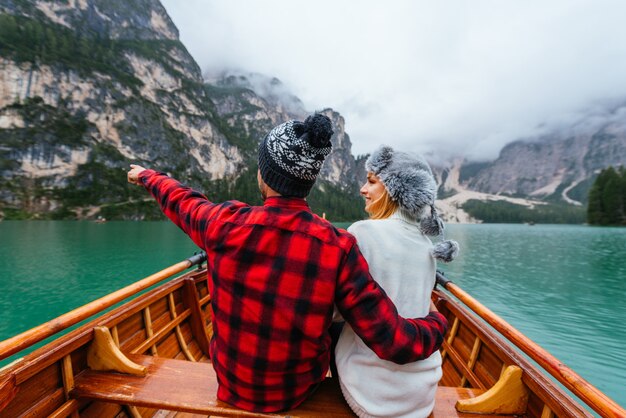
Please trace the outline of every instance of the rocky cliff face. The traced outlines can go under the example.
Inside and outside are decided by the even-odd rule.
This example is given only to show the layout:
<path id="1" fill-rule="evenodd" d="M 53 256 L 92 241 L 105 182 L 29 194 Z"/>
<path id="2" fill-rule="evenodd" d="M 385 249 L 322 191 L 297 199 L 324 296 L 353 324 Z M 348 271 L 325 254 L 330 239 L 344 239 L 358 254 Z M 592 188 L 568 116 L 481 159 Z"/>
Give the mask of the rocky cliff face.
<path id="1" fill-rule="evenodd" d="M 198 173 L 210 180 L 234 175 L 242 167 L 243 159 L 240 151 L 215 126 L 198 67 L 177 38 L 178 32 L 158 1 L 83 1 L 71 2 L 5 2 L 2 7 L 2 35 L 5 42 L 0 61 L 0 125 L 2 129 L 0 157 L 3 182 L 0 198 L 6 208 L 33 214 L 60 211 L 59 216 L 94 206 L 129 201 L 135 193 L 119 180 L 130 161 L 142 162 L 199 182 Z"/>
<path id="2" fill-rule="evenodd" d="M 98 36 L 102 38 L 151 40 L 160 39 L 178 40 L 179 34 L 177 29 L 158 0 L 63 0 L 59 1 L 41 0 L 28 1 L 22 0 L 5 0 L 0 8 L 3 12 L 15 15 L 20 15 L 40 20 L 46 18 L 51 22 L 65 27 L 73 31 Z"/>
<path id="3" fill-rule="evenodd" d="M 209 187 L 212 181 L 233 182 L 251 167 L 261 135 L 277 123 L 306 113 L 297 98 L 280 102 L 279 83 L 276 79 L 258 95 L 252 88 L 230 80 L 206 85 L 198 66 L 178 39 L 178 32 L 158 0 L 115 0 L 25 1 L 9 0 L 0 7 L 0 210 L 7 217 L 92 217 L 98 215 L 144 217 L 144 196 L 124 183 L 124 171 L 130 162 L 143 163 L 170 173 L 196 187 Z M 343 130 L 343 120 L 338 113 L 327 110 L 338 129 L 333 141 L 339 151 L 324 167 L 324 179 L 343 188 L 350 187 L 344 180 L 352 159 L 349 139 Z"/>
<path id="4" fill-rule="evenodd" d="M 461 170 L 460 180 L 467 188 L 485 193 L 531 197 L 577 204 L 586 202 L 586 195 L 595 175 L 601 170 L 609 166 L 626 165 L 626 106 L 622 105 L 607 110 L 604 114 L 581 120 L 572 126 L 542 137 L 510 143 L 502 149 L 499 158 L 492 162 L 484 163 L 465 164 Z"/>

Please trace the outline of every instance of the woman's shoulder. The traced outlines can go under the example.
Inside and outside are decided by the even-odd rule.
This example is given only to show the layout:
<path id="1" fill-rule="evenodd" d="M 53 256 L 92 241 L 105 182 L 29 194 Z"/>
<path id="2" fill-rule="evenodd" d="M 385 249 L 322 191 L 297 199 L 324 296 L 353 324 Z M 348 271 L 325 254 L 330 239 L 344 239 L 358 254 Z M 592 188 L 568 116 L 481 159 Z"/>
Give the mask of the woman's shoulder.
<path id="1" fill-rule="evenodd" d="M 356 232 L 358 232 L 370 229 L 375 227 L 375 220 L 362 220 L 354 223 L 350 225 L 346 230 L 352 234 Z"/>
<path id="2" fill-rule="evenodd" d="M 388 220 L 386 218 L 381 220 L 364 220 L 353 223 L 347 230 L 358 239 L 363 236 L 375 232 L 385 230 L 387 229 L 386 225 Z"/>

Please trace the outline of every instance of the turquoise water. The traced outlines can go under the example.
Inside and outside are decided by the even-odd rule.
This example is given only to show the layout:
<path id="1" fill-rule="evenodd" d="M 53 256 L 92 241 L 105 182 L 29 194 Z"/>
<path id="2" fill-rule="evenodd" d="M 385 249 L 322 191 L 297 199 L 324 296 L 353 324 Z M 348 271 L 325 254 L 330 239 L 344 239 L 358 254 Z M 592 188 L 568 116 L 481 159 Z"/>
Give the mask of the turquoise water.
<path id="1" fill-rule="evenodd" d="M 448 225 L 446 237 L 458 240 L 463 250 L 456 262 L 440 266 L 451 279 L 496 313 L 535 341 L 626 408 L 626 229 L 578 226 L 526 225 L 495 225 Z M 192 255 L 198 249 L 179 229 L 167 222 L 109 222 L 102 225 L 88 222 L 4 221 L 0 225 L 0 341 L 98 298 Z"/>
<path id="2" fill-rule="evenodd" d="M 456 283 L 504 319 L 551 353 L 621 405 L 626 407 L 626 228 L 600 228 L 584 226 L 540 225 L 492 225 L 449 225 L 447 236 L 459 241 L 463 252 L 458 259 L 442 268 Z"/>

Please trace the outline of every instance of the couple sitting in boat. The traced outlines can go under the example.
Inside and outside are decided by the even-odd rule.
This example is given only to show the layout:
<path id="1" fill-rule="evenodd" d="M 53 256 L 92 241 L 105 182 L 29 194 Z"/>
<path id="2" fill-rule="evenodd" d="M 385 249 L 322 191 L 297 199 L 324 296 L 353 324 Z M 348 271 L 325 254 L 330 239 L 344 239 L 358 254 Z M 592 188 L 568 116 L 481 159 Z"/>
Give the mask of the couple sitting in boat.
<path id="1" fill-rule="evenodd" d="M 332 122 L 324 115 L 314 114 L 303 122 L 289 121 L 273 128 L 259 145 L 258 182 L 265 205 L 258 207 L 235 201 L 216 203 L 164 174 L 132 164 L 128 181 L 145 187 L 161 206 L 162 211 L 207 253 L 207 265 L 214 333 L 210 345 L 210 356 L 219 382 L 218 399 L 246 410 L 272 412 L 294 408 L 314 392 L 329 370 L 333 345 L 330 331 L 333 319 L 346 322 L 336 345 L 336 363 L 341 388 L 348 403 L 358 416 L 427 417 L 433 408 L 436 386 L 441 376 L 441 358 L 438 351 L 448 324 L 429 299 L 435 280 L 435 257 L 448 262 L 459 252 L 456 242 L 446 241 L 433 246 L 427 235 L 440 235 L 444 226 L 435 209 L 436 184 L 428 164 L 420 158 L 384 146 L 367 159 L 368 179 L 361 191 L 372 219 L 355 223 L 346 231 L 336 229 L 327 221 L 313 214 L 305 200 L 327 155 L 331 152 Z"/>

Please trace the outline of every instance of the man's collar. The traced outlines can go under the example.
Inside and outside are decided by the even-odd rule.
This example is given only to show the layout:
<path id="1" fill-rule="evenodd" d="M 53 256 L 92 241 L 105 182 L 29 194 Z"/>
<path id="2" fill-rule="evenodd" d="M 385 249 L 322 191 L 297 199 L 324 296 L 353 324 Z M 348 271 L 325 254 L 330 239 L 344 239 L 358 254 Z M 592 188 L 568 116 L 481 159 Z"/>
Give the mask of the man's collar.
<path id="1" fill-rule="evenodd" d="M 293 197 L 274 196 L 270 197 L 267 197 L 264 202 L 264 206 L 278 207 L 287 208 L 298 209 L 302 209 L 311 212 L 308 204 L 304 198 Z"/>

